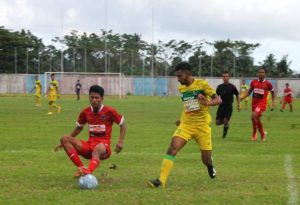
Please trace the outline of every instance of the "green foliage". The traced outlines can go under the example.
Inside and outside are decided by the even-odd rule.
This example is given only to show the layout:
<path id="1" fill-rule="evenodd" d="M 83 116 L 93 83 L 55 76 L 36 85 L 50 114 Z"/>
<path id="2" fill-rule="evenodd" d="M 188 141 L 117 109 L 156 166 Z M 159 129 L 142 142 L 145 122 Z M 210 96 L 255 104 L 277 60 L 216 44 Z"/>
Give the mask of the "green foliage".
<path id="1" fill-rule="evenodd" d="M 209 178 L 205 166 L 201 163 L 199 150 L 194 141 L 190 141 L 180 152 L 176 157 L 175 164 L 169 178 L 166 190 L 149 188 L 144 184 L 145 180 L 154 178 L 158 176 L 161 163 L 175 128 L 175 121 L 180 115 L 182 107 L 179 97 L 171 97 L 164 99 L 157 97 L 144 97 L 128 96 L 122 100 L 115 97 L 105 97 L 105 104 L 115 107 L 124 115 L 128 128 L 123 151 L 119 154 L 113 153 L 110 159 L 101 162 L 100 166 L 94 173 L 100 182 L 100 186 L 96 190 L 88 191 L 79 190 L 77 180 L 71 178 L 76 169 L 63 151 L 54 153 L 53 149 L 59 142 L 60 136 L 70 133 L 74 127 L 76 119 L 81 109 L 88 105 L 87 96 L 83 96 L 79 102 L 75 100 L 76 96 L 62 96 L 58 103 L 64 107 L 61 114 L 47 116 L 47 100 L 43 99 L 41 108 L 34 107 L 34 96 L 2 96 L 0 100 L 0 138 L 0 172 L 0 204 L 8 204 L 12 205 L 23 204 L 42 205 L 59 204 L 130 204 L 134 205 L 141 204 L 153 205 L 162 204 L 170 205 L 179 204 L 185 205 L 196 204 L 242 204 L 246 205 L 261 204 L 287 204 L 289 197 L 287 189 L 288 183 L 288 177 L 285 172 L 285 156 L 291 156 L 294 175 L 297 179 L 300 175 L 299 101 L 295 101 L 295 113 L 266 111 L 262 119 L 268 134 L 266 143 L 260 141 L 254 142 L 250 141 L 251 129 L 250 110 L 234 111 L 230 124 L 228 136 L 225 140 L 221 138 L 222 126 L 218 127 L 212 123 L 214 161 L 217 171 L 217 178 L 213 180 Z M 112 149 L 116 143 L 119 131 L 118 127 L 114 126 L 113 132 Z M 86 127 L 78 137 L 82 139 L 86 139 L 87 132 Z M 214 120 L 217 107 L 212 107 L 210 111 Z M 113 164 L 117 164 L 117 169 L 113 170 L 108 168 Z M 298 179 L 294 181 L 299 189 L 300 183 Z M 84 160 L 85 164 L 89 161 Z"/>
<path id="2" fill-rule="evenodd" d="M 197 41 L 191 43 L 183 40 L 178 41 L 173 39 L 166 42 L 159 41 L 156 43 L 150 43 L 143 40 L 141 35 L 137 34 L 123 34 L 115 33 L 111 30 L 106 31 L 101 29 L 99 33 L 82 34 L 75 30 L 62 38 L 54 37 L 53 43 L 61 49 L 57 49 L 54 45 L 45 46 L 42 41 L 28 31 L 21 30 L 16 32 L 0 27 L 0 73 L 23 73 L 27 72 L 27 63 L 29 73 L 33 73 L 51 71 L 61 71 L 61 65 L 63 65 L 63 70 L 71 72 L 121 72 L 127 75 L 151 75 L 153 70 L 154 76 L 169 75 L 174 75 L 173 67 L 179 62 L 188 60 L 194 67 L 193 75 L 214 76 L 220 76 L 224 70 L 229 70 L 234 77 L 256 76 L 257 65 L 254 65 L 254 59 L 251 57 L 252 53 L 259 45 L 258 43 L 249 43 L 242 41 L 221 40 L 213 42 Z M 287 55 L 277 62 L 273 54 L 269 54 L 263 64 L 271 69 L 271 76 L 289 77 L 293 75 L 292 71 L 289 67 L 292 62 L 288 62 Z M 204 44 L 214 47 L 214 52 L 209 55 L 203 50 Z"/>

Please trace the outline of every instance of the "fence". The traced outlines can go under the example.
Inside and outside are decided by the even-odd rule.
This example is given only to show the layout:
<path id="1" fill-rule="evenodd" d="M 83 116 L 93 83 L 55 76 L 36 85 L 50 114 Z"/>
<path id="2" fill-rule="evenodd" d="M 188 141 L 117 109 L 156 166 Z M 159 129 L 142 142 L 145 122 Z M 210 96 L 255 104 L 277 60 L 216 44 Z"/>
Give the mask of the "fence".
<path id="1" fill-rule="evenodd" d="M 75 94 L 75 86 L 77 79 L 79 78 L 83 86 L 83 93 L 88 94 L 88 89 L 92 82 L 97 83 L 105 82 L 106 83 L 101 85 L 104 87 L 106 95 L 119 95 L 119 89 L 122 89 L 122 94 L 154 96 L 161 96 L 165 94 L 171 96 L 175 96 L 179 95 L 177 88 L 178 84 L 176 77 L 155 77 L 127 76 L 121 78 L 121 83 L 118 76 L 112 77 L 111 75 L 109 81 L 105 79 L 105 76 L 92 76 L 83 78 L 74 76 L 69 78 L 57 79 L 61 85 L 59 89 L 62 94 Z M 34 86 L 34 83 L 36 74 L 0 74 L 0 94 L 5 94 L 14 93 L 25 94 L 30 92 Z M 300 79 L 269 79 L 275 88 L 277 96 L 281 97 L 283 94 L 283 90 L 285 87 L 285 83 L 289 83 L 296 97 L 300 97 Z M 205 78 L 214 89 L 219 84 L 223 83 L 221 78 Z M 238 88 L 240 87 L 241 79 L 232 79 L 229 81 Z M 44 74 L 39 76 L 39 77 L 43 86 L 45 83 L 45 78 Z M 244 78 L 248 85 L 253 78 Z M 121 86 L 116 86 L 116 82 L 120 82 Z M 46 91 L 45 87 L 42 91 Z"/>

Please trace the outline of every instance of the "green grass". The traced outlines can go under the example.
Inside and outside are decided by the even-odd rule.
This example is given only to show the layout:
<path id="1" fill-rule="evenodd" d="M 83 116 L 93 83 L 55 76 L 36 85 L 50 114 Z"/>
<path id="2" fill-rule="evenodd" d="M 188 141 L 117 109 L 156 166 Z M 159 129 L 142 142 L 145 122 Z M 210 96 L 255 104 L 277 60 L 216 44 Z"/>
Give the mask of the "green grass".
<path id="1" fill-rule="evenodd" d="M 292 124 L 300 123 L 300 102 L 295 102 L 295 112 L 266 111 L 262 119 L 268 132 L 267 141 L 263 143 L 259 141 L 255 142 L 250 142 L 251 130 L 250 111 L 233 112 L 228 137 L 224 141 L 221 137 L 222 128 L 212 124 L 214 150 L 214 161 L 217 171 L 217 178 L 213 180 L 209 178 L 205 166 L 201 163 L 198 149 L 194 141 L 189 142 L 177 156 L 175 161 L 175 165 L 170 175 L 166 190 L 148 188 L 145 184 L 145 179 L 152 179 L 158 176 L 161 162 L 176 127 L 174 123 L 181 113 L 181 103 L 179 97 L 164 99 L 157 97 L 142 97 L 130 96 L 123 100 L 112 97 L 105 97 L 105 104 L 115 107 L 126 117 L 127 131 L 124 149 L 121 154 L 112 154 L 111 158 L 103 162 L 94 173 L 101 185 L 95 190 L 85 191 L 78 189 L 78 182 L 72 178 L 75 168 L 63 151 L 54 153 L 53 149 L 58 143 L 61 135 L 71 133 L 80 110 L 88 105 L 87 97 L 83 96 L 81 101 L 76 101 L 74 96 L 64 96 L 57 102 L 63 106 L 62 114 L 47 116 L 47 102 L 44 98 L 42 108 L 33 107 L 34 96 L 8 95 L 1 95 L 0 100 L 0 196 L 0 204 L 62 204 L 67 205 L 72 204 L 129 204 L 133 205 L 142 204 L 188 204 L 287 204 L 289 196 L 287 189 L 288 183 L 288 178 L 285 172 L 285 164 L 284 160 L 286 155 L 292 156 L 293 169 L 298 189 L 300 188 L 300 148 L 299 124 L 292 128 Z M 112 146 L 114 146 L 118 137 L 119 130 L 118 126 L 114 126 Z M 85 128 L 78 138 L 86 139 L 87 133 Z M 112 170 L 107 168 L 114 163 L 118 166 L 117 170 Z M 215 116 L 216 107 L 210 109 L 213 120 Z"/>

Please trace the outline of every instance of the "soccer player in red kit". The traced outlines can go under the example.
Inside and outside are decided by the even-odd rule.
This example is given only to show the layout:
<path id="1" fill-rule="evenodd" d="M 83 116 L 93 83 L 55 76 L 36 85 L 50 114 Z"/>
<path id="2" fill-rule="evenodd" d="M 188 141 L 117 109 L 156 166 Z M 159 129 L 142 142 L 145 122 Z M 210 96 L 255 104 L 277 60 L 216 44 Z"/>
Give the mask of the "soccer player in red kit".
<path id="1" fill-rule="evenodd" d="M 258 79 L 253 79 L 250 85 L 250 88 L 245 96 L 241 97 L 241 101 L 242 100 L 248 96 L 253 92 L 252 97 L 252 124 L 253 126 L 252 139 L 254 142 L 257 138 L 256 137 L 257 128 L 259 131 L 261 136 L 261 140 L 264 141 L 266 140 L 266 134 L 267 134 L 264 130 L 263 125 L 260 118 L 261 118 L 262 114 L 266 109 L 267 105 L 267 99 L 268 91 L 272 92 L 271 93 L 272 99 L 272 107 L 275 107 L 275 100 L 274 89 L 272 85 L 269 81 L 265 79 L 266 75 L 266 69 L 263 67 L 258 70 Z"/>
<path id="2" fill-rule="evenodd" d="M 282 113 L 283 111 L 284 110 L 287 103 L 288 103 L 290 108 L 290 112 L 294 111 L 293 110 L 292 103 L 292 90 L 289 86 L 289 83 L 284 84 L 286 85 L 286 88 L 284 90 L 284 96 L 282 104 L 282 108 L 280 110 Z"/>
<path id="3" fill-rule="evenodd" d="M 102 104 L 104 93 L 104 89 L 100 86 L 94 85 L 89 88 L 89 100 L 91 105 L 83 110 L 81 112 L 77 120 L 76 125 L 77 125 L 70 135 L 66 135 L 62 136 L 60 140 L 61 144 L 56 147 L 55 150 L 56 152 L 59 148 L 63 147 L 66 153 L 74 164 L 78 167 L 78 169 L 74 176 L 75 177 L 92 173 L 99 165 L 101 160 L 104 160 L 110 157 L 111 153 L 110 143 L 111 137 L 112 127 L 113 123 L 119 124 L 120 128 L 120 134 L 119 139 L 116 145 L 115 151 L 118 153 L 122 150 L 126 129 L 124 117 L 118 113 L 115 109 Z M 88 124 L 89 138 L 87 141 L 80 140 L 75 137 L 82 131 L 83 127 L 86 123 Z M 79 156 L 80 155 L 85 158 L 90 160 L 87 168 L 85 168 Z"/>

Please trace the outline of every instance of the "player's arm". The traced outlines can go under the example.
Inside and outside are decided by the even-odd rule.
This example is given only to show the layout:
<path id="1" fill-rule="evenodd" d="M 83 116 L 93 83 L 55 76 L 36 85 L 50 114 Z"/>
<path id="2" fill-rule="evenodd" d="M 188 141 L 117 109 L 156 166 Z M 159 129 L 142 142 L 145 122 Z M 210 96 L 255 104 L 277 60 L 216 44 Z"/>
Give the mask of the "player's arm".
<path id="1" fill-rule="evenodd" d="M 201 94 L 199 94 L 198 97 L 198 99 L 201 105 L 208 106 L 213 106 L 221 104 L 222 102 L 221 98 L 216 94 L 214 94 L 211 96 L 211 100 L 209 102 L 207 99 L 205 95 Z"/>
<path id="2" fill-rule="evenodd" d="M 123 147 L 124 139 L 125 139 L 126 127 L 125 121 L 123 120 L 120 125 L 120 135 L 118 141 L 116 145 L 115 152 L 118 153 L 122 151 Z"/>
<path id="3" fill-rule="evenodd" d="M 234 93 L 236 97 L 237 105 L 237 110 L 240 111 L 240 94 L 235 86 Z"/>
<path id="4" fill-rule="evenodd" d="M 251 86 L 247 91 L 245 95 L 240 98 L 240 102 L 241 101 L 250 95 L 251 95 L 251 94 L 253 90 L 253 89 Z"/>

